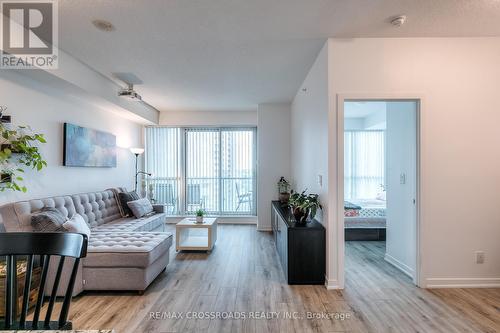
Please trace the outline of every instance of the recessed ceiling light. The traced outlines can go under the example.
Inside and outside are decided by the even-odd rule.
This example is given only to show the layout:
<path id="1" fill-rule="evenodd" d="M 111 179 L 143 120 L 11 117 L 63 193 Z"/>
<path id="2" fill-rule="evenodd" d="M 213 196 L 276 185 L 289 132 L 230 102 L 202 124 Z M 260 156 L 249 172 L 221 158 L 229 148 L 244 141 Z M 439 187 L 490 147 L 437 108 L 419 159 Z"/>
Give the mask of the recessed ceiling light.
<path id="1" fill-rule="evenodd" d="M 401 16 L 392 17 L 390 22 L 393 26 L 400 27 L 405 24 L 406 20 L 407 20 L 407 16 L 405 15 L 399 15 Z"/>
<path id="2" fill-rule="evenodd" d="M 97 19 L 92 21 L 92 24 L 98 29 L 105 32 L 110 32 L 115 30 L 115 29 L 114 25 L 110 22 L 105 20 Z"/>

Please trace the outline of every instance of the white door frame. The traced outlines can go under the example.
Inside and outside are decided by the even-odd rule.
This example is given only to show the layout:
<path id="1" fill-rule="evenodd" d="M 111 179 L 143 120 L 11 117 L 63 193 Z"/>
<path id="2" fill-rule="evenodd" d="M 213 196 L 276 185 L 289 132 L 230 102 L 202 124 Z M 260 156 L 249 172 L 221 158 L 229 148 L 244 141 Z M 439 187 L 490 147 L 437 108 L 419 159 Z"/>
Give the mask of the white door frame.
<path id="1" fill-rule="evenodd" d="M 417 136 L 416 141 L 417 145 L 416 149 L 417 155 L 416 159 L 417 163 L 416 170 L 416 238 L 415 242 L 416 246 L 415 271 L 413 282 L 419 287 L 424 285 L 424 278 L 422 272 L 422 236 L 421 218 L 422 214 L 422 178 L 421 157 L 422 135 L 421 119 L 424 102 L 424 98 L 422 94 L 411 93 L 407 94 L 366 94 L 358 93 L 356 94 L 337 94 L 337 137 L 336 158 L 337 162 L 336 169 L 336 186 L 338 193 L 337 198 L 337 202 L 332 206 L 336 208 L 336 214 L 335 218 L 337 227 L 336 231 L 337 237 L 333 240 L 337 245 L 337 256 L 338 288 L 343 289 L 345 285 L 345 262 L 344 207 L 344 105 L 346 101 L 413 101 L 417 103 L 416 118 L 416 130 Z"/>

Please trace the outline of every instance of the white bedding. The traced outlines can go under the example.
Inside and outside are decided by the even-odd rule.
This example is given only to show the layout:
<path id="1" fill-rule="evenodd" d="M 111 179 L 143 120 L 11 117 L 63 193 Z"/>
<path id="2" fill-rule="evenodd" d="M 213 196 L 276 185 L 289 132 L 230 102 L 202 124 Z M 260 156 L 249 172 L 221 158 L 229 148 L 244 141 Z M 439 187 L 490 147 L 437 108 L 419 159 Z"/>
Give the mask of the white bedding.
<path id="1" fill-rule="evenodd" d="M 358 211 L 359 216 L 345 217 L 345 228 L 386 228 L 386 201 L 377 199 L 367 200 L 358 199 L 354 200 L 350 200 L 348 201 L 363 208 Z"/>
<path id="2" fill-rule="evenodd" d="M 386 216 L 386 201 L 382 200 L 374 199 L 358 199 L 354 200 L 350 200 L 353 204 L 363 207 L 359 212 L 359 217 L 376 217 L 380 218 Z"/>

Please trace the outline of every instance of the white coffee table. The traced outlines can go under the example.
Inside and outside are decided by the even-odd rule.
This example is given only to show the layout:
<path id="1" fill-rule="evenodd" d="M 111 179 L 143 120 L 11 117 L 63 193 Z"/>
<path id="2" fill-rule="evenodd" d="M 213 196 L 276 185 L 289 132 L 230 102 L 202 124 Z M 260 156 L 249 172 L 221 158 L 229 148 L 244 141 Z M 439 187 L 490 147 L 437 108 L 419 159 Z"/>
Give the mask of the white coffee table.
<path id="1" fill-rule="evenodd" d="M 196 223 L 196 218 L 186 218 L 176 224 L 176 251 L 187 250 L 192 250 L 211 251 L 217 239 L 217 218 L 204 218 L 203 223 Z"/>

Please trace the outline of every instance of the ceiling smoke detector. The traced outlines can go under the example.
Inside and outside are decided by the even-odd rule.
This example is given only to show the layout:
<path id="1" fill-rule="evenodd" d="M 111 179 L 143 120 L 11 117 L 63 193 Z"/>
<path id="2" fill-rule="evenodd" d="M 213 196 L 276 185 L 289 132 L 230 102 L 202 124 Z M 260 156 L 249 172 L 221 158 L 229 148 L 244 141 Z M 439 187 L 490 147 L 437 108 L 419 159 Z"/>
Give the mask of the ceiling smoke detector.
<path id="1" fill-rule="evenodd" d="M 391 19 L 390 23 L 394 26 L 396 27 L 400 27 L 405 24 L 406 20 L 407 20 L 407 16 L 405 15 L 399 15 L 401 16 L 397 16 Z"/>
<path id="2" fill-rule="evenodd" d="M 128 87 L 119 91 L 117 96 L 128 99 L 132 101 L 142 101 L 142 97 L 133 89 L 133 85 L 132 84 L 128 84 Z"/>
<path id="3" fill-rule="evenodd" d="M 110 32 L 115 30 L 115 29 L 114 25 L 110 22 L 105 20 L 97 19 L 95 20 L 93 20 L 92 23 L 98 30 L 106 32 Z"/>

